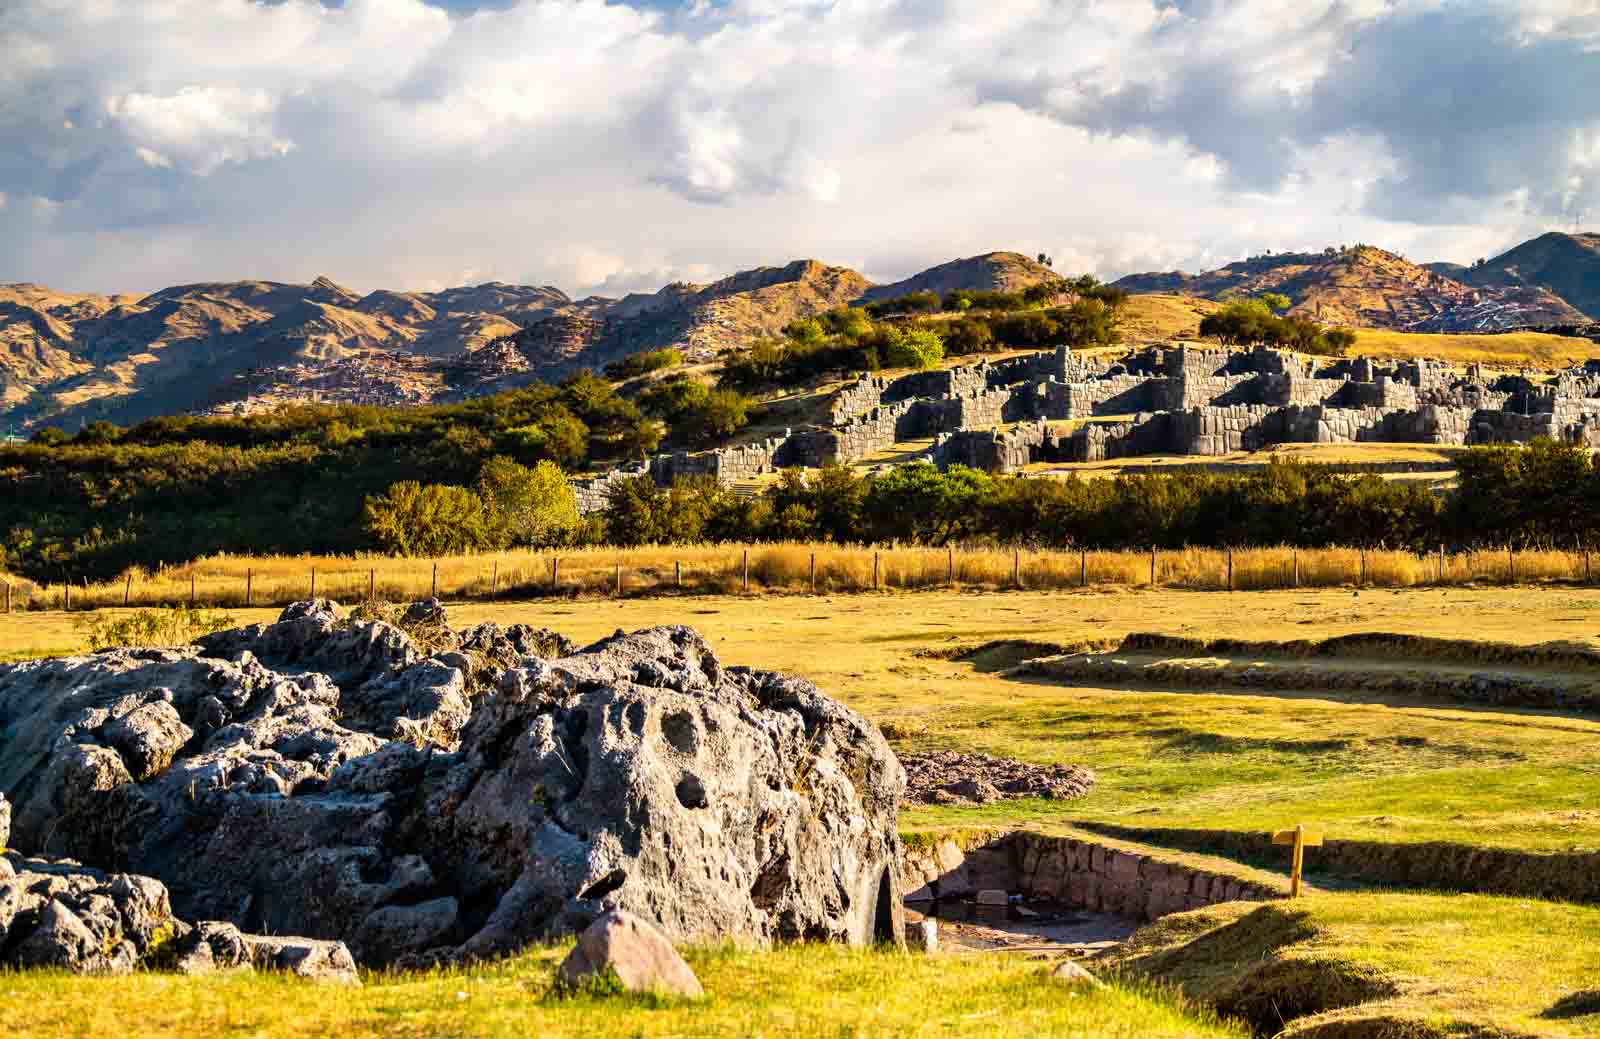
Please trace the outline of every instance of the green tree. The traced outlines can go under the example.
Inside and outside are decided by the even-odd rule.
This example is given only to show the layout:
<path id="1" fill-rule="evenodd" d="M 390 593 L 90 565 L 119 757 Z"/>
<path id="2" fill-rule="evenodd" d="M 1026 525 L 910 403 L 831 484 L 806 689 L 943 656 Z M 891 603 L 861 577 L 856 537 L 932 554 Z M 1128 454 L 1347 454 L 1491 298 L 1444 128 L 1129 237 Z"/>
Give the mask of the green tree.
<path id="1" fill-rule="evenodd" d="M 726 440 L 748 424 L 750 408 L 754 402 L 734 389 L 723 388 L 709 392 L 701 403 L 681 419 L 681 428 L 689 439 L 702 444 L 708 444 Z"/>
<path id="2" fill-rule="evenodd" d="M 486 462 L 479 477 L 478 492 L 486 510 L 486 523 L 490 538 L 497 547 L 551 547 L 570 543 L 580 521 L 575 493 L 564 472 L 552 462 L 540 461 L 530 468 L 498 455 Z"/>
<path id="3" fill-rule="evenodd" d="M 944 344 L 940 337 L 930 329 L 917 328 L 901 332 L 888 342 L 884 360 L 889 366 L 921 369 L 929 369 L 937 366 L 944 359 Z"/>
<path id="4" fill-rule="evenodd" d="M 632 547 L 669 540 L 662 535 L 666 527 L 667 496 L 648 474 L 612 482 L 607 493 L 607 503 L 602 513 L 606 542 L 613 545 Z"/>
<path id="5" fill-rule="evenodd" d="M 484 502 L 467 488 L 445 485 L 423 485 L 415 481 L 402 481 L 391 486 L 384 495 L 367 499 L 364 510 L 364 526 L 369 536 L 387 552 L 408 556 L 436 556 L 466 552 L 489 546 L 491 540 L 487 529 Z"/>

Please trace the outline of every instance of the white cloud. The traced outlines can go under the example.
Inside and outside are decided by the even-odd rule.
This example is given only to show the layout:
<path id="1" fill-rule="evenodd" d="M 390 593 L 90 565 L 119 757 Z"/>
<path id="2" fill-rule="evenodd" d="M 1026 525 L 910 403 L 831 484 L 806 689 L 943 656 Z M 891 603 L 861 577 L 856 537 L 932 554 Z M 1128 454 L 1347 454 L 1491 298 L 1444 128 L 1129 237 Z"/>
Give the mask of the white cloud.
<path id="1" fill-rule="evenodd" d="M 200 177 L 206 176 L 224 163 L 285 156 L 294 148 L 293 142 L 275 135 L 273 125 L 278 101 L 265 91 L 213 86 L 189 86 L 167 96 L 133 93 L 106 98 L 106 115 L 123 127 L 137 156 L 149 166 L 171 169 L 175 159 Z"/>
<path id="2" fill-rule="evenodd" d="M 1194 268 L 1256 251 L 1364 240 L 1389 243 L 1421 258 L 1467 259 L 1587 213 L 1600 197 L 1600 80 L 1593 61 L 1600 17 L 1590 0 L 1305 0 L 728 0 L 663 12 L 602 0 L 524 0 L 462 16 L 417 0 L 257 3 L 252 0 L 8 0 L 0 15 L 0 200 L 0 278 L 124 292 L 200 278 L 334 276 L 358 288 L 431 286 L 470 276 L 620 293 L 806 255 L 859 266 L 880 279 L 996 247 L 1051 252 L 1059 269 Z"/>

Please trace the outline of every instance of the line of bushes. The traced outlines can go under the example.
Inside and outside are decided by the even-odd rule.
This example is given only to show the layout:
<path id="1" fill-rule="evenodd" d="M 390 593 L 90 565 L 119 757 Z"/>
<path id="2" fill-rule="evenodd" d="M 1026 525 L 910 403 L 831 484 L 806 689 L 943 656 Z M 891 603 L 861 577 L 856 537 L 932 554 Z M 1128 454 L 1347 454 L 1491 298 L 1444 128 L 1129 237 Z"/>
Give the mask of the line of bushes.
<path id="1" fill-rule="evenodd" d="M 691 479 L 663 489 L 645 477 L 615 485 L 595 536 L 616 545 L 751 541 L 828 541 L 842 543 L 995 544 L 1112 549 L 1159 547 L 1281 545 L 1308 547 L 1350 545 L 1426 551 L 1442 543 L 1466 547 L 1563 548 L 1600 541 L 1600 471 L 1581 447 L 1541 440 L 1530 445 L 1476 448 L 1462 455 L 1458 487 L 1444 496 L 1412 482 L 1297 461 L 1275 461 L 1259 472 L 1241 475 L 1196 472 L 1126 475 L 1111 479 L 1048 479 L 996 476 L 956 465 L 944 473 L 923 463 L 864 477 L 845 467 L 831 466 L 809 475 L 789 470 L 759 498 L 742 497 L 708 479 Z"/>

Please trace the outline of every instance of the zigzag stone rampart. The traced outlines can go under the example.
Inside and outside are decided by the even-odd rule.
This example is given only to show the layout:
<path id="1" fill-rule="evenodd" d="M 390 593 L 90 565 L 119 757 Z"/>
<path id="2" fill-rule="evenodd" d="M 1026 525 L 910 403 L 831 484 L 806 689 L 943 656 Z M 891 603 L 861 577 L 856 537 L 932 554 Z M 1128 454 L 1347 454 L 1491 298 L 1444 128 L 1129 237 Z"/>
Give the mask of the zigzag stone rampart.
<path id="1" fill-rule="evenodd" d="M 1075 354 L 1065 348 L 898 377 L 866 374 L 839 390 L 830 403 L 829 425 L 791 431 L 753 443 L 703 452 L 675 452 L 575 483 L 581 512 L 603 509 L 611 487 L 621 479 L 647 474 L 662 486 L 688 476 L 707 476 L 732 484 L 786 467 L 858 462 L 895 445 L 931 439 L 933 444 L 913 456 L 944 467 L 958 464 L 1006 474 L 1038 462 L 1086 462 L 1153 454 L 1212 456 L 1288 443 L 1404 442 L 1449 445 L 1522 442 L 1545 436 L 1600 448 L 1600 361 L 1538 379 L 1523 375 L 1492 376 L 1475 364 L 1462 376 L 1442 361 L 1311 358 L 1267 348 L 1240 350 L 1180 344 L 1175 347 L 1146 347 L 1114 360 Z M 1082 422 L 1067 430 L 1047 423 Z"/>

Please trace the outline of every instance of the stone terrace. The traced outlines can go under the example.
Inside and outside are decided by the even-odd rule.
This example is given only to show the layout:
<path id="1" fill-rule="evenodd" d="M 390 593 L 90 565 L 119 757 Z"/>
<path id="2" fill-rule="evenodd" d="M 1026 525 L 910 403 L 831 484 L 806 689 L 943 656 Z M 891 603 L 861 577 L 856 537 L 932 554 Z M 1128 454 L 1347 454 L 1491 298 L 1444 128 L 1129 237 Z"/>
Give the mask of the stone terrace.
<path id="1" fill-rule="evenodd" d="M 1310 358 L 1272 349 L 1226 350 L 1185 343 L 1170 347 L 1147 347 L 1114 360 L 1080 356 L 1065 349 L 891 378 L 867 374 L 838 392 L 832 403 L 829 426 L 790 431 L 757 443 L 704 452 L 663 454 L 632 469 L 577 482 L 580 510 L 601 509 L 611 482 L 623 475 L 651 474 L 662 486 L 686 475 L 710 475 L 729 484 L 786 467 L 855 462 L 908 440 L 934 439 L 921 458 L 943 467 L 958 463 L 1005 474 L 1036 462 L 1084 462 L 1148 454 L 1213 456 L 1285 443 L 1399 442 L 1450 445 L 1523 442 L 1542 435 L 1600 448 L 1600 362 L 1536 379 L 1518 375 L 1491 376 L 1474 364 L 1463 377 L 1441 362 Z M 1064 430 L 1048 423 L 1099 418 Z"/>

